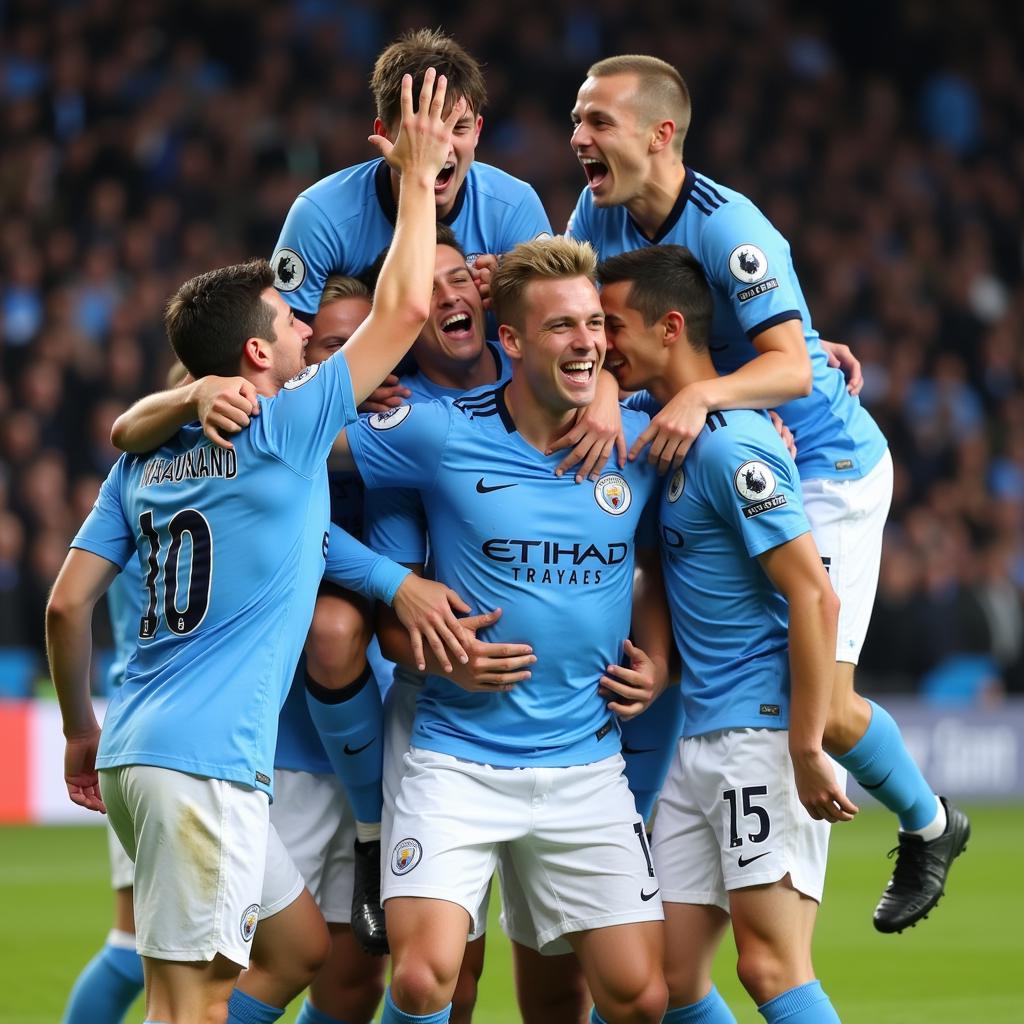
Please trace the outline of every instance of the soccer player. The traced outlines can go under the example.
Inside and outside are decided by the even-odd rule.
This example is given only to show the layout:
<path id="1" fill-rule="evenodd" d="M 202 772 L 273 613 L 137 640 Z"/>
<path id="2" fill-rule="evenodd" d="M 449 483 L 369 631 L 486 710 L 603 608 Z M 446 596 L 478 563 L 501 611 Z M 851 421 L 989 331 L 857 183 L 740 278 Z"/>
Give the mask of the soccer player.
<path id="1" fill-rule="evenodd" d="M 412 75 L 417 86 L 427 67 L 447 76 L 450 102 L 462 97 L 466 104 L 453 133 L 451 146 L 433 187 L 437 219 L 451 228 L 471 260 L 479 254 L 501 254 L 518 243 L 552 231 L 537 194 L 529 185 L 489 165 L 473 162 L 482 127 L 486 88 L 480 66 L 456 41 L 438 30 L 419 29 L 408 33 L 382 51 L 375 64 L 371 84 L 377 111 L 373 132 L 387 139 L 394 139 L 401 113 L 400 98 L 403 75 Z M 370 265 L 393 238 L 400 174 L 379 158 L 331 174 L 301 193 L 288 212 L 272 261 L 279 291 L 300 316 L 311 320 L 317 310 L 325 281 L 330 274 L 355 275 Z"/>
<path id="2" fill-rule="evenodd" d="M 812 1024 L 839 1020 L 813 974 L 810 939 L 823 887 L 829 822 L 851 820 L 857 809 L 846 797 L 822 748 L 839 606 L 803 515 L 796 468 L 765 413 L 748 410 L 710 413 L 683 466 L 667 481 L 658 519 L 674 633 L 683 659 L 684 737 L 660 801 L 654 829 L 654 854 L 666 908 L 666 964 L 671 1024 L 735 1021 L 711 983 L 710 967 L 731 915 L 742 981 L 768 1023 Z M 708 344 L 714 304 L 700 265 L 687 249 L 668 244 L 631 251 L 602 262 L 599 269 L 609 348 L 608 364 L 625 390 L 640 391 L 629 403 L 653 412 L 686 386 L 716 377 Z"/>
<path id="3" fill-rule="evenodd" d="M 433 263 L 433 182 L 446 154 L 461 101 L 443 118 L 445 80 L 427 71 L 414 114 L 411 77 L 402 82 L 402 125 L 396 141 L 375 140 L 390 162 L 403 172 L 397 231 L 372 313 L 342 356 L 301 371 L 308 327 L 296 319 L 272 286 L 272 270 L 260 261 L 203 275 L 185 284 L 169 305 L 166 321 L 174 349 L 193 376 L 238 371 L 261 393 L 260 415 L 229 452 L 208 446 L 197 427 L 183 428 L 173 442 L 145 456 L 125 457 L 113 469 L 54 586 L 47 612 L 48 651 L 67 736 L 65 772 L 71 800 L 93 810 L 109 809 L 115 829 L 135 863 L 137 944 L 146 967 L 147 1021 L 221 1021 L 239 968 L 245 966 L 261 909 L 281 896 L 264 886 L 265 860 L 284 854 L 269 823 L 268 805 L 277 717 L 312 609 L 327 536 L 326 455 L 337 433 L 412 342 L 426 314 Z M 100 736 L 88 697 L 89 629 L 93 605 L 136 549 L 149 595 L 140 623 L 138 648 Z M 154 416 L 162 428 L 179 395 L 169 391 Z M 324 927 L 315 906 L 304 931 Z M 274 923 L 294 925 L 293 914 L 281 912 Z"/>
<path id="4" fill-rule="evenodd" d="M 894 874 L 875 911 L 874 924 L 882 932 L 900 931 L 920 920 L 940 899 L 952 861 L 965 848 L 970 827 L 963 813 L 933 793 L 909 753 L 895 722 L 883 708 L 854 692 L 854 671 L 867 629 L 878 576 L 883 530 L 892 492 L 892 460 L 880 430 L 833 369 L 811 320 L 785 240 L 748 199 L 683 164 L 683 142 L 690 118 L 690 98 L 682 77 L 669 64 L 649 56 L 620 56 L 593 64 L 574 105 L 572 145 L 589 179 L 570 221 L 569 234 L 593 244 L 601 258 L 659 243 L 681 243 L 691 250 L 705 270 L 715 303 L 709 346 L 720 377 L 692 382 L 669 401 L 632 448 L 631 457 L 651 441 L 650 455 L 663 469 L 680 463 L 690 442 L 703 430 L 709 412 L 739 408 L 776 408 L 795 435 L 804 509 L 841 606 L 832 694 L 824 747 L 900 820 L 899 853 Z"/>
<path id="5" fill-rule="evenodd" d="M 609 1022 L 659 1021 L 665 1005 L 658 888 L 642 825 L 623 777 L 615 714 L 638 714 L 665 680 L 668 648 L 656 602 L 642 602 L 632 620 L 637 643 L 651 645 L 654 661 L 629 640 L 635 537 L 643 508 L 657 483 L 643 463 L 603 473 L 592 487 L 552 475 L 559 456 L 544 453 L 592 397 L 604 354 L 603 314 L 593 281 L 594 259 L 589 247 L 558 239 L 522 244 L 506 256 L 491 285 L 502 347 L 514 366 L 508 385 L 479 389 L 453 401 L 419 403 L 360 421 L 345 434 L 353 459 L 368 487 L 408 485 L 421 491 L 438 579 L 462 586 L 476 609 L 503 609 L 488 633 L 493 643 L 529 644 L 536 659 L 529 678 L 516 683 L 524 664 L 517 645 L 510 648 L 509 674 L 499 670 L 491 683 L 475 681 L 462 665 L 447 675 L 435 664 L 419 696 L 413 738 L 397 800 L 383 888 L 393 960 L 392 982 L 385 999 L 384 1024 L 446 1021 L 468 933 L 503 844 L 530 902 L 538 947 L 566 935 L 578 957 L 600 1012 Z M 631 438 L 644 424 L 631 412 L 624 422 Z M 644 550 L 645 570 L 657 564 Z"/>

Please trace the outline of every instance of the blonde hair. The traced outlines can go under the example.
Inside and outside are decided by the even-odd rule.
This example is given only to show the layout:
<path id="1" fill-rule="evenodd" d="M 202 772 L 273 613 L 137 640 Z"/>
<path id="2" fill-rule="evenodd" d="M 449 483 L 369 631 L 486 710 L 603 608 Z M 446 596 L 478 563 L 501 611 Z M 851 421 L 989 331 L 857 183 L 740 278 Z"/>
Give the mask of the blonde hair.
<path id="1" fill-rule="evenodd" d="M 606 77 L 616 75 L 635 75 L 638 81 L 636 96 L 637 113 L 652 121 L 671 119 L 677 127 L 672 145 L 681 154 L 684 140 L 691 121 L 691 103 L 689 90 L 683 77 L 673 66 L 658 58 L 646 55 L 628 54 L 607 58 L 597 62 L 588 69 L 587 77 Z"/>
<path id="2" fill-rule="evenodd" d="M 519 244 L 510 252 L 505 254 L 491 281 L 491 293 L 492 307 L 499 324 L 509 324 L 522 328 L 524 298 L 527 285 L 532 281 L 584 277 L 595 283 L 597 259 L 594 249 L 587 243 L 560 236 L 537 239 Z"/>
<path id="3" fill-rule="evenodd" d="M 362 299 L 372 303 L 372 294 L 366 284 L 359 279 L 351 276 L 331 275 L 326 280 L 318 308 L 322 308 L 333 302 L 346 299 Z"/>

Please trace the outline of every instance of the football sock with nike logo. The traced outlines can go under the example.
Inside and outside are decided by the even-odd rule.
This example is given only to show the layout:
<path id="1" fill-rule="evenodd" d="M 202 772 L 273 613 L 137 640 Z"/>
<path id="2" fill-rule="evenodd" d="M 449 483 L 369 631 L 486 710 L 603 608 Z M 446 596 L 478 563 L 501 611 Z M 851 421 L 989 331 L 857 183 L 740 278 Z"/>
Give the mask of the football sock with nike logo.
<path id="1" fill-rule="evenodd" d="M 840 1024 L 840 1019 L 829 999 L 822 989 L 819 981 L 815 980 L 787 991 L 758 1007 L 758 1011 L 768 1024 L 832 1024 Z"/>
<path id="2" fill-rule="evenodd" d="M 307 674 L 306 694 L 309 711 L 335 773 L 344 787 L 357 821 L 358 839 L 363 842 L 378 840 L 382 806 L 382 765 L 383 711 L 380 692 L 371 668 L 367 666 L 363 674 L 350 685 L 339 690 L 327 689 Z"/>
<path id="3" fill-rule="evenodd" d="M 663 1024 L 736 1024 L 736 1019 L 716 988 L 713 985 L 709 994 L 696 1003 L 668 1010 L 662 1019 Z"/>
<path id="4" fill-rule="evenodd" d="M 436 1013 L 425 1015 L 408 1014 L 396 1007 L 392 998 L 390 985 L 386 990 L 383 1011 L 381 1017 L 381 1024 L 447 1024 L 450 1018 L 451 1010 L 451 1003 Z"/>
<path id="5" fill-rule="evenodd" d="M 869 793 L 897 815 L 902 829 L 920 834 L 927 840 L 942 834 L 945 826 L 945 813 L 937 797 L 931 789 L 907 749 L 897 724 L 885 709 L 869 699 L 872 715 L 864 735 L 848 752 L 835 758 Z"/>

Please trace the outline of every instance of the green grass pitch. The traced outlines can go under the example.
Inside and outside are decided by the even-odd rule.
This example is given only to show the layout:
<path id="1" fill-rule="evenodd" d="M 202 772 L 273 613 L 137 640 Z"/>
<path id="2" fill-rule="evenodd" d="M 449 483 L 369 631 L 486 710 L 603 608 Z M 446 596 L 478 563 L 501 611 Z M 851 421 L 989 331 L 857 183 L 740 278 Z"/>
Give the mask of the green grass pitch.
<path id="1" fill-rule="evenodd" d="M 947 896 L 929 920 L 900 936 L 882 936 L 873 931 L 869 916 L 891 866 L 884 856 L 893 839 L 893 819 L 879 812 L 864 813 L 858 822 L 834 829 L 827 890 L 818 925 L 815 958 L 818 973 L 845 1024 L 1021 1024 L 1024 1020 L 1024 881 L 1024 810 L 1019 806 L 969 808 L 974 832 L 968 850 L 954 868 Z M 0 828 L 0 1024 L 50 1024 L 59 1020 L 64 998 L 78 970 L 99 946 L 109 925 L 110 909 L 105 839 L 99 828 Z M 508 947 L 492 913 L 488 956 L 475 1020 L 481 1024 L 511 1024 L 519 1019 L 514 1005 Z M 733 947 L 725 939 L 715 980 L 742 1024 L 762 1021 L 735 980 Z M 141 1006 L 136 1006 L 127 1020 L 142 1022 Z M 283 1020 L 294 1020 L 294 1008 Z"/>

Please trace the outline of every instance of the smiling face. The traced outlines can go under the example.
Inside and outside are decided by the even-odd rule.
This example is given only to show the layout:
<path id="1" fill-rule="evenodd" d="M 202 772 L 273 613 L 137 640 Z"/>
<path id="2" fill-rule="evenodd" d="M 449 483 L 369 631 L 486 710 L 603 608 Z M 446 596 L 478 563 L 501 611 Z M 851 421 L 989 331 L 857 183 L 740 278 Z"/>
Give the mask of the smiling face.
<path id="1" fill-rule="evenodd" d="M 357 328 L 369 314 L 371 307 L 369 300 L 361 297 L 348 297 L 334 300 L 321 306 L 314 319 L 312 326 L 312 333 L 306 347 L 305 358 L 307 365 L 318 363 L 330 357 L 345 344 Z"/>
<path id="2" fill-rule="evenodd" d="M 639 82 L 635 74 L 617 74 L 598 77 L 588 77 L 581 87 L 572 113 L 573 129 L 571 144 L 584 169 L 595 205 L 602 207 L 625 204 L 639 195 L 650 177 L 653 123 L 642 116 L 636 99 Z"/>
<path id="3" fill-rule="evenodd" d="M 597 376 L 605 356 L 604 317 L 596 288 L 586 276 L 535 280 L 526 285 L 523 301 L 522 328 L 501 325 L 502 339 L 511 357 L 518 360 L 531 394 L 540 406 L 558 415 L 590 404 L 595 396 Z"/>
<path id="4" fill-rule="evenodd" d="M 445 163 L 435 180 L 434 192 L 438 219 L 444 218 L 451 212 L 463 183 L 473 162 L 484 119 L 468 108 L 456 123 Z M 378 119 L 374 130 L 393 141 L 398 137 L 399 124 L 385 127 Z M 452 105 L 460 97 L 448 96 L 443 111 L 444 116 L 448 115 Z"/>
<path id="5" fill-rule="evenodd" d="M 300 319 L 296 318 L 293 312 L 274 287 L 268 287 L 261 292 L 261 300 L 271 307 L 274 312 L 273 330 L 275 335 L 275 340 L 269 343 L 272 376 L 279 387 L 297 375 L 305 366 L 304 353 L 307 341 L 311 334 L 311 328 Z"/>
<path id="6" fill-rule="evenodd" d="M 664 375 L 669 359 L 669 349 L 664 342 L 665 333 L 661 321 L 647 326 L 641 313 L 628 304 L 632 285 L 631 281 L 620 281 L 602 286 L 601 302 L 606 318 L 607 353 L 605 367 L 615 376 L 622 390 L 631 391 L 650 388 L 651 382 Z"/>
<path id="7" fill-rule="evenodd" d="M 437 245 L 430 315 L 413 347 L 413 352 L 420 367 L 432 380 L 444 384 L 464 368 L 479 359 L 484 349 L 485 316 L 479 291 L 474 283 L 461 253 L 447 244 Z M 459 386 L 457 381 L 449 386 Z"/>

